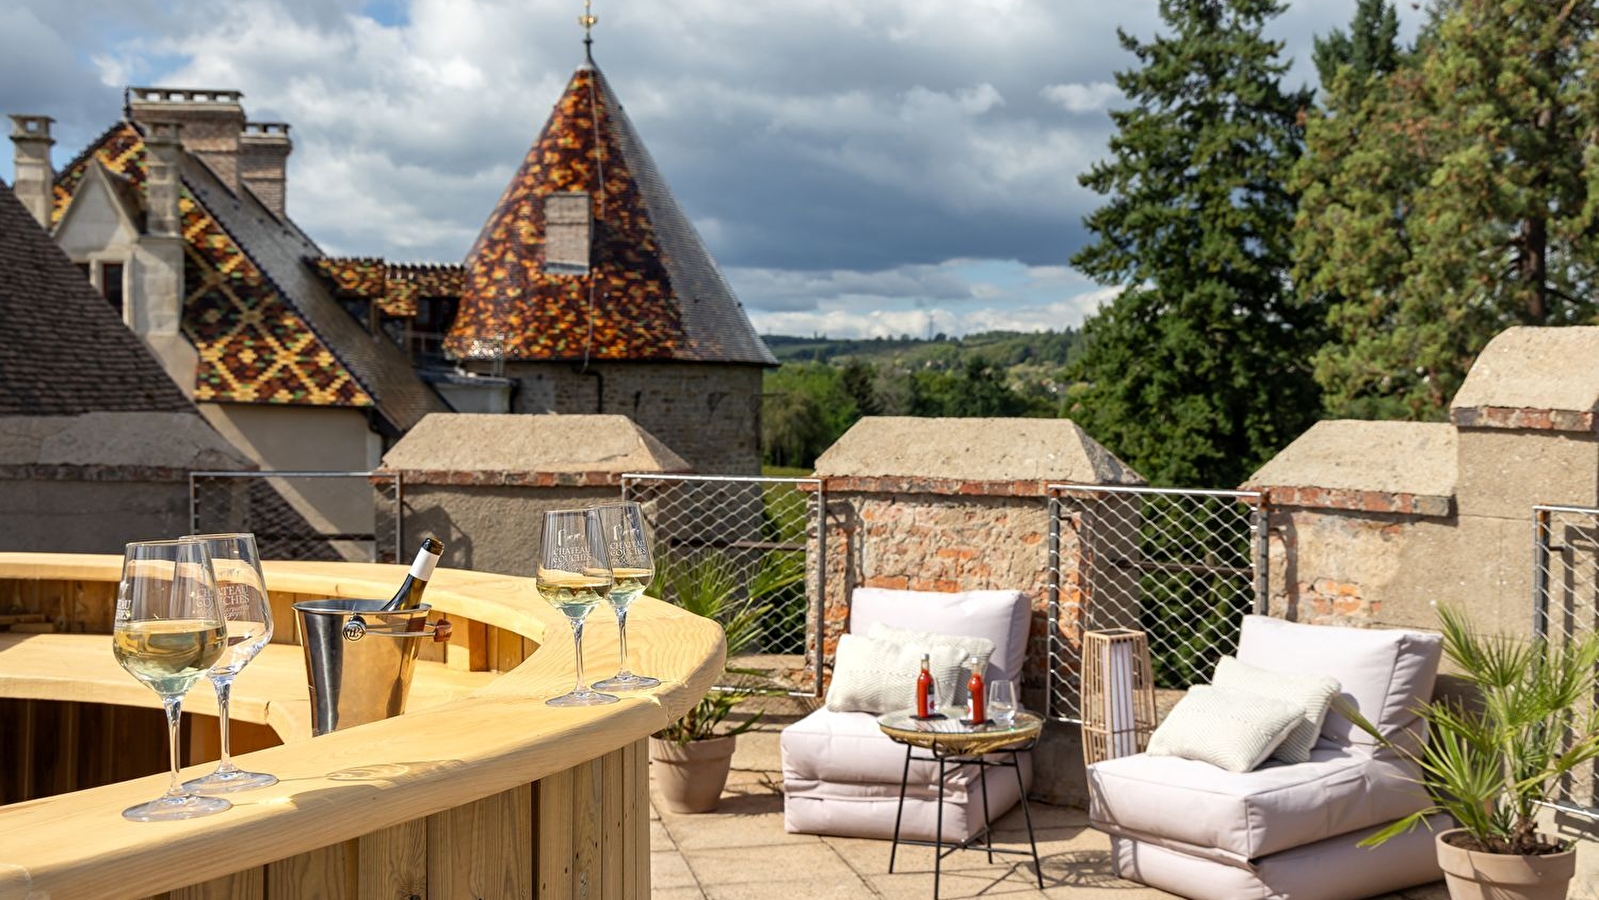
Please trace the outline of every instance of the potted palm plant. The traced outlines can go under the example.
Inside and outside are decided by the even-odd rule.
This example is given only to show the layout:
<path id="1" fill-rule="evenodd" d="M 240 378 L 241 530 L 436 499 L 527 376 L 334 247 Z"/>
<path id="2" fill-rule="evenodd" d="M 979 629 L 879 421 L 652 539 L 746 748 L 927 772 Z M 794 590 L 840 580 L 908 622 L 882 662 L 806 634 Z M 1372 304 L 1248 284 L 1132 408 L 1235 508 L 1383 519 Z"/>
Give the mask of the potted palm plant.
<path id="1" fill-rule="evenodd" d="M 1599 634 L 1564 642 L 1530 641 L 1504 635 L 1476 635 L 1458 611 L 1440 607 L 1444 653 L 1475 696 L 1468 700 L 1444 698 L 1425 705 L 1420 713 L 1430 729 L 1430 739 L 1418 752 L 1384 741 L 1415 765 L 1433 805 L 1397 822 L 1362 843 L 1373 846 L 1414 828 L 1439 811 L 1451 815 L 1459 827 L 1439 832 L 1435 844 L 1452 900 L 1495 898 L 1502 900 L 1563 900 L 1575 871 L 1575 850 L 1571 843 L 1538 831 L 1537 814 L 1553 797 L 1563 776 L 1599 757 L 1599 711 L 1595 707 Z M 1369 722 L 1345 706 L 1343 711 L 1361 728 L 1382 740 Z"/>
<path id="2" fill-rule="evenodd" d="M 727 667 L 721 685 L 702 698 L 684 717 L 650 737 L 650 757 L 657 787 L 667 808 L 673 812 L 694 813 L 715 811 L 727 780 L 737 736 L 753 728 L 760 719 L 760 712 L 735 725 L 725 725 L 735 706 L 755 691 L 726 687 L 730 681 L 760 674 L 751 670 Z M 804 579 L 803 560 L 786 554 L 769 554 L 746 584 L 739 576 L 738 566 L 718 552 L 708 551 L 675 562 L 663 554 L 650 593 L 683 607 L 688 611 L 722 623 L 728 660 L 749 649 L 761 633 L 764 620 L 773 610 L 767 598 Z"/>

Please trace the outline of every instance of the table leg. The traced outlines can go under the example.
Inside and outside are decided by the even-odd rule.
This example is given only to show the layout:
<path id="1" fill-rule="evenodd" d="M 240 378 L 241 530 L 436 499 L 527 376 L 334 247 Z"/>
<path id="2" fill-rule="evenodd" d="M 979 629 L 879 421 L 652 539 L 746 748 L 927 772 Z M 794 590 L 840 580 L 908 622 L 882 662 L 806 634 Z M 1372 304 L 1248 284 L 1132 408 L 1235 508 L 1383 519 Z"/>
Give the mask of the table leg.
<path id="1" fill-rule="evenodd" d="M 946 761 L 943 756 L 939 756 L 939 763 L 936 822 L 934 847 L 935 851 L 935 867 L 934 900 L 938 900 L 941 874 L 941 863 L 943 856 L 942 825 L 944 796 L 945 771 Z"/>
<path id="2" fill-rule="evenodd" d="M 986 771 L 988 767 L 985 758 L 979 758 L 977 762 L 979 787 L 981 791 L 985 826 L 983 837 L 988 863 L 993 864 L 992 834 L 992 826 L 987 794 L 986 779 Z"/>
<path id="3" fill-rule="evenodd" d="M 908 771 L 911 760 L 912 745 L 906 744 L 906 757 L 903 769 L 895 827 L 888 872 L 893 873 L 900 835 L 903 812 L 903 806 L 906 792 L 908 777 Z"/>
<path id="4" fill-rule="evenodd" d="M 1035 873 L 1039 887 L 1042 891 L 1043 883 L 1041 865 L 1037 852 L 1036 843 L 1025 786 L 1020 771 L 1019 758 L 1016 750 L 1010 751 L 1019 789 L 1020 800 L 1024 813 L 1024 817 L 1027 828 L 1031 850 L 1035 865 Z"/>

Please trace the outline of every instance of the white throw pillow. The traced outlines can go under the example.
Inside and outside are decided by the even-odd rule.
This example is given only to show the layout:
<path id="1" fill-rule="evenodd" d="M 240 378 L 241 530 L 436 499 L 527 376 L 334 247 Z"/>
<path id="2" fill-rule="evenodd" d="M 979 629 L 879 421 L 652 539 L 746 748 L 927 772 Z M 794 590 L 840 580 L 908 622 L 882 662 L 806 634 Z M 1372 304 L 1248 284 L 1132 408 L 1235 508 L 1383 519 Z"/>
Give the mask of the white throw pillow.
<path id="1" fill-rule="evenodd" d="M 1301 720 L 1302 712 L 1297 706 L 1283 701 L 1244 692 L 1208 686 L 1197 686 L 1190 689 L 1151 736 L 1146 752 L 1152 756 L 1173 756 L 1205 762 L 1233 772 L 1247 772 L 1261 764 Z"/>
<path id="2" fill-rule="evenodd" d="M 1293 704 L 1301 710 L 1301 719 L 1271 756 L 1288 763 L 1309 762 L 1311 751 L 1317 741 L 1332 698 L 1340 692 L 1341 684 L 1332 676 L 1283 673 L 1253 666 L 1229 656 L 1223 656 L 1216 667 L 1212 682 L 1214 687 L 1247 692 Z"/>
<path id="3" fill-rule="evenodd" d="M 831 680 L 824 703 L 829 710 L 840 712 L 855 711 L 879 714 L 909 709 L 914 705 L 916 680 L 920 672 L 920 660 L 924 651 L 931 656 L 930 664 L 934 671 L 958 669 L 963 661 L 960 649 L 950 645 L 923 648 L 852 634 L 840 636 Z M 952 705 L 945 694 L 938 697 L 939 706 Z"/>
<path id="4" fill-rule="evenodd" d="M 931 660 L 931 671 L 938 686 L 941 705 L 965 705 L 968 694 L 966 687 L 971 668 L 965 664 L 971 657 L 977 656 L 986 681 L 990 679 L 989 664 L 996 647 L 993 641 L 984 637 L 957 635 L 900 628 L 879 622 L 873 624 L 867 632 L 867 637 L 923 649 L 927 651 L 935 647 L 953 647 L 959 650 L 961 658 L 954 667 L 941 666 L 937 659 Z"/>

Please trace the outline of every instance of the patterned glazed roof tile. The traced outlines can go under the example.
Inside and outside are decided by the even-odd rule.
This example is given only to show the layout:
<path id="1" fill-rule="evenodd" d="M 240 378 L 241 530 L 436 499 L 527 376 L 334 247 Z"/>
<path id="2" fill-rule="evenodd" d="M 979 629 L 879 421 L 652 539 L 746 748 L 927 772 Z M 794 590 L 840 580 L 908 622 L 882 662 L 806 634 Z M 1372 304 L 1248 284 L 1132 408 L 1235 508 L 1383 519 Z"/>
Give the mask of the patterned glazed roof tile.
<path id="1" fill-rule="evenodd" d="M 199 353 L 194 399 L 208 401 L 376 408 L 401 431 L 428 413 L 445 407 L 415 374 L 403 352 L 386 341 L 376 341 L 349 317 L 301 261 L 322 254 L 292 223 L 277 218 L 251 198 L 238 198 L 219 183 L 208 167 L 184 153 L 180 214 L 186 252 L 183 329 Z M 58 176 L 55 187 L 55 216 L 59 219 L 92 158 L 140 186 L 146 175 L 144 143 L 137 126 L 125 122 L 113 128 Z"/>
<path id="2" fill-rule="evenodd" d="M 722 273 L 672 195 L 603 75 L 592 65 L 579 67 L 542 131 L 494 209 L 467 258 L 462 302 L 445 344 L 449 351 L 467 356 L 473 345 L 503 336 L 507 359 L 687 360 L 775 365 L 776 360 L 755 332 Z M 565 192 L 588 193 L 594 220 L 589 270 L 581 275 L 550 271 L 545 264 L 544 197 Z"/>
<path id="3" fill-rule="evenodd" d="M 412 264 L 393 264 L 376 257 L 342 258 L 323 257 L 309 261 L 337 296 L 369 302 L 376 301 L 383 316 L 410 318 L 417 315 L 417 299 L 424 297 L 460 298 L 464 271 L 460 265 Z"/>

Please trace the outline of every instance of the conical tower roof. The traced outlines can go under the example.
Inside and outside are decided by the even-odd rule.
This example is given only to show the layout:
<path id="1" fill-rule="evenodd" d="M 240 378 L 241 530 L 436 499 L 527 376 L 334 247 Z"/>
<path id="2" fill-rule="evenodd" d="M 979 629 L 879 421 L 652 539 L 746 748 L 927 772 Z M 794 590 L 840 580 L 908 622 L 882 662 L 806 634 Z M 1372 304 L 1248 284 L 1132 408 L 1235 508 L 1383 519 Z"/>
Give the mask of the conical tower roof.
<path id="1" fill-rule="evenodd" d="M 465 262 L 466 276 L 461 304 L 445 344 L 451 352 L 468 357 L 488 343 L 501 339 L 505 358 L 515 360 L 666 360 L 776 365 L 776 360 L 756 333 L 723 274 L 673 196 L 599 68 L 588 62 L 577 69 L 540 135 L 493 210 Z M 592 237 L 587 268 L 547 264 L 545 197 L 554 194 L 586 194 L 592 217 Z"/>

